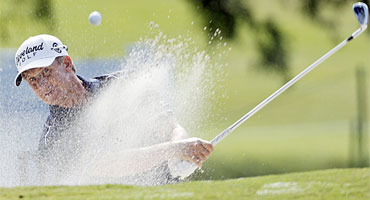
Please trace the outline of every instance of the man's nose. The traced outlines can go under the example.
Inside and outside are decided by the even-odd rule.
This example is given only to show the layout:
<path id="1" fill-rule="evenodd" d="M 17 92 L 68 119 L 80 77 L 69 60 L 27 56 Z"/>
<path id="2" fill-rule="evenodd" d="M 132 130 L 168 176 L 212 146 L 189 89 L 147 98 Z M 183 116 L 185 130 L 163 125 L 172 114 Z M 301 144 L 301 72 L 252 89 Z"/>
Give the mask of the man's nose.
<path id="1" fill-rule="evenodd" d="M 39 78 L 39 86 L 43 87 L 43 86 L 47 85 L 48 81 L 46 77 L 43 77 L 42 74 Z"/>

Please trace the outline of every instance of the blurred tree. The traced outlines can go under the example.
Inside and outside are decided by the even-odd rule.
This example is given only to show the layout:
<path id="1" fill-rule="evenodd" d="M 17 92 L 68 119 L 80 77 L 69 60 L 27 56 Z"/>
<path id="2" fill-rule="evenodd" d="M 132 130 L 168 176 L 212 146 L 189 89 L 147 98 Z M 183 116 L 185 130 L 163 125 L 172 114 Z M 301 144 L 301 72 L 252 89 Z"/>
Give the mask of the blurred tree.
<path id="1" fill-rule="evenodd" d="M 0 11 L 0 39 L 2 44 L 6 44 L 10 37 L 10 34 L 8 26 L 17 14 L 17 8 L 20 3 L 22 3 L 22 1 L 20 0 L 15 0 L 7 7 L 0 7 L 2 8 Z M 1 3 L 5 3 L 7 2 L 3 2 Z"/>
<path id="2" fill-rule="evenodd" d="M 55 22 L 53 12 L 53 8 L 51 0 L 34 0 L 34 14 L 35 18 L 43 22 L 47 25 L 50 30 L 53 30 L 55 26 Z"/>
<path id="3" fill-rule="evenodd" d="M 248 6 L 247 1 L 233 0 L 187 0 L 196 7 L 202 15 L 204 20 L 204 25 L 208 27 L 208 35 L 210 38 L 214 36 L 214 33 L 217 29 L 221 30 L 223 36 L 228 39 L 234 39 L 235 35 L 235 31 L 238 25 L 237 21 L 245 22 L 254 32 L 257 39 L 257 42 L 259 58 L 258 66 L 262 69 L 268 71 L 272 70 L 281 75 L 285 81 L 289 78 L 288 71 L 289 73 L 288 56 L 289 54 L 285 37 L 283 32 L 274 20 L 270 19 L 260 22 L 256 21 L 249 6 Z"/>
<path id="4" fill-rule="evenodd" d="M 240 0 L 235 0 L 231 1 L 227 0 L 187 0 L 192 4 L 200 11 L 204 20 L 205 26 L 208 26 L 208 31 L 209 35 L 213 35 L 214 32 L 217 28 L 222 31 L 224 37 L 229 38 L 233 38 L 235 35 L 235 30 L 237 26 L 237 19 L 241 19 L 246 22 L 250 25 L 254 25 L 254 20 L 252 17 L 251 10 L 246 4 L 242 4 Z"/>
<path id="5" fill-rule="evenodd" d="M 321 16 L 322 17 L 319 12 L 328 6 L 331 7 L 335 7 L 340 8 L 344 6 L 348 0 L 302 0 L 301 3 L 302 11 L 309 16 L 314 19 L 316 19 L 320 20 Z M 362 0 L 359 2 L 363 2 L 369 5 L 369 0 Z M 353 0 L 353 2 L 358 2 L 358 0 Z"/>
<path id="6" fill-rule="evenodd" d="M 36 20 L 41 22 L 51 31 L 55 30 L 56 25 L 53 8 L 52 0 L 2 0 L 2 4 L 0 12 L 0 40 L 2 44 L 6 44 L 11 36 L 11 32 L 10 34 L 8 26 L 14 21 L 19 20 L 26 22 L 28 20 L 32 20 L 36 19 Z"/>
<path id="7" fill-rule="evenodd" d="M 336 22 L 336 18 L 331 18 L 325 17 L 321 12 L 329 7 L 340 9 L 347 5 L 348 0 L 303 0 L 299 2 L 301 3 L 300 4 L 303 15 L 308 16 L 310 19 L 319 24 L 328 31 L 329 34 L 331 34 L 331 38 L 337 43 L 342 38 L 338 39 L 337 33 Z M 359 2 L 363 2 L 366 3 L 369 7 L 369 0 L 362 0 Z M 356 0 L 351 0 L 351 2 L 355 3 L 360 1 Z"/>
<path id="8" fill-rule="evenodd" d="M 281 75 L 285 82 L 289 77 L 289 55 L 288 40 L 284 33 L 275 21 L 271 19 L 268 19 L 264 21 L 258 21 L 254 18 L 254 14 L 248 4 L 249 0 L 186 0 L 193 5 L 202 16 L 203 20 L 203 26 L 209 27 L 208 28 L 207 36 L 211 39 L 217 29 L 221 30 L 223 36 L 227 39 L 231 40 L 235 38 L 237 27 L 241 24 L 237 21 L 245 22 L 254 32 L 254 37 L 256 38 L 257 48 L 259 56 L 258 67 L 267 71 L 273 71 Z M 336 19 L 325 18 L 322 14 L 322 10 L 328 7 L 336 8 L 338 9 L 343 7 L 349 0 L 302 0 L 297 2 L 300 6 L 302 10 L 302 14 L 309 17 L 316 22 L 329 30 L 332 38 L 336 41 L 337 39 L 335 25 Z M 362 0 L 362 2 L 369 4 L 369 0 Z M 354 2 L 358 0 L 350 0 Z"/>
<path id="9" fill-rule="evenodd" d="M 260 29 L 257 32 L 257 48 L 259 53 L 259 57 L 260 57 L 258 66 L 263 66 L 264 69 L 275 72 L 282 76 L 284 82 L 289 81 L 289 72 L 288 63 L 289 57 L 288 53 L 289 53 L 286 40 L 284 34 L 279 28 L 277 24 L 271 19 L 267 19 L 267 20 L 259 25 Z"/>

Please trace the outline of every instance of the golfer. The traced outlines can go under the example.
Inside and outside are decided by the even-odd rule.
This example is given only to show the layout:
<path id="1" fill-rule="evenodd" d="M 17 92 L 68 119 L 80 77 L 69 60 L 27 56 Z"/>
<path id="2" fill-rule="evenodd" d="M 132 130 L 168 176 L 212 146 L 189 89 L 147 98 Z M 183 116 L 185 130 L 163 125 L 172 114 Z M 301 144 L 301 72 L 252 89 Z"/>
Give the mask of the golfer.
<path id="1" fill-rule="evenodd" d="M 23 42 L 17 51 L 15 57 L 16 66 L 18 71 L 15 80 L 15 85 L 20 86 L 22 79 L 26 81 L 40 100 L 49 105 L 50 113 L 45 123 L 38 147 L 40 162 L 45 165 L 53 162 L 61 165 L 59 158 L 60 154 L 73 154 L 77 143 L 63 143 L 63 147 L 60 147 L 62 141 L 69 137 L 74 139 L 69 141 L 77 141 L 80 136 L 78 132 L 68 133 L 69 129 L 76 125 L 81 113 L 86 107 L 87 103 L 93 99 L 113 80 L 119 78 L 118 73 L 114 74 L 101 76 L 90 79 L 86 79 L 76 74 L 76 69 L 71 59 L 68 54 L 68 48 L 57 38 L 50 35 L 42 34 L 30 38 Z M 208 158 L 213 149 L 212 145 L 208 142 L 197 138 L 189 138 L 185 130 L 176 122 L 167 125 L 172 128 L 172 139 L 167 142 L 128 151 L 116 152 L 103 156 L 108 161 L 113 159 L 112 166 L 121 169 L 118 173 L 106 166 L 105 162 L 96 165 L 94 169 L 94 176 L 121 176 L 134 175 L 137 173 L 145 173 L 159 166 L 163 168 L 163 165 L 168 168 L 168 161 L 174 159 L 185 160 L 194 163 L 200 167 L 204 161 Z M 166 180 L 159 184 L 168 183 L 176 179 L 167 173 Z M 78 159 L 78 156 L 68 158 L 70 163 L 74 159 Z M 136 161 L 130 162 L 131 158 L 130 155 L 134 155 Z"/>

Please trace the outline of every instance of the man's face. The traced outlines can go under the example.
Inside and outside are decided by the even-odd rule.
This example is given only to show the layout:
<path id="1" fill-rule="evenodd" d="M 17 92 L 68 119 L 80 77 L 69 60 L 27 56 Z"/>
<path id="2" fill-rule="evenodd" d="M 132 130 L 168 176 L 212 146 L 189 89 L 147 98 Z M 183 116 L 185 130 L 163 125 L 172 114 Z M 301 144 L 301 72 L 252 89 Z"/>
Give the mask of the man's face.
<path id="1" fill-rule="evenodd" d="M 22 77 L 26 80 L 32 89 L 41 100 L 45 103 L 51 105 L 60 105 L 67 101 L 70 96 L 69 93 L 70 92 L 69 81 L 71 75 L 75 75 L 71 67 L 67 67 L 69 62 L 65 58 L 61 64 L 56 60 L 49 66 L 47 67 L 30 69 L 22 73 Z"/>

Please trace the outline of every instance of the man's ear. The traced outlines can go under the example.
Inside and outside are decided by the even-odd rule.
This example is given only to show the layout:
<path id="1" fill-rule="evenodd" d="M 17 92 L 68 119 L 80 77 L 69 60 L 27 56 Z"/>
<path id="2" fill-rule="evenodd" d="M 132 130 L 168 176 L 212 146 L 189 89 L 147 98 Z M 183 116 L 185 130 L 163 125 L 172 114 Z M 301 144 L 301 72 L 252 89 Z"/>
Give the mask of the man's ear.
<path id="1" fill-rule="evenodd" d="M 75 71 L 74 66 L 73 66 L 71 58 L 69 56 L 65 56 L 63 60 L 63 63 L 66 69 L 68 70 Z"/>

